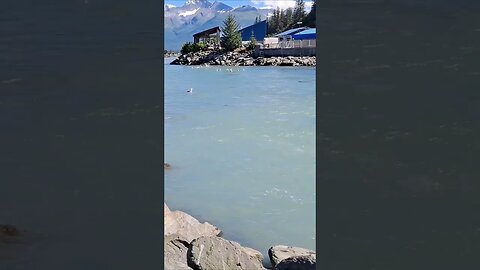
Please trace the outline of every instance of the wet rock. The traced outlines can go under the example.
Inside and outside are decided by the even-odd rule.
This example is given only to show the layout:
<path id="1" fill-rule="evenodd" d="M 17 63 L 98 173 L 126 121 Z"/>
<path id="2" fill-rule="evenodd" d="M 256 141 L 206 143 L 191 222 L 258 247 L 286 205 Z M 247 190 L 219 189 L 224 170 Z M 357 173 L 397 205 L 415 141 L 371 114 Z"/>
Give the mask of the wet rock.
<path id="1" fill-rule="evenodd" d="M 164 235 L 176 234 L 181 236 L 189 242 L 196 238 L 203 236 L 217 236 L 221 234 L 221 230 L 214 226 L 206 222 L 205 223 L 201 223 L 193 217 L 183 212 L 179 211 L 171 211 L 165 215 L 164 211 Z"/>
<path id="2" fill-rule="evenodd" d="M 178 235 L 169 235 L 164 237 L 164 270 L 191 270 L 187 263 L 187 254 L 189 243 L 186 239 Z"/>
<path id="3" fill-rule="evenodd" d="M 272 246 L 268 251 L 269 256 L 271 262 L 274 267 L 282 261 L 288 258 L 296 257 L 301 256 L 308 256 L 312 257 L 316 262 L 316 255 L 315 251 L 310 250 L 302 248 L 282 245 Z"/>
<path id="4" fill-rule="evenodd" d="M 277 264 L 274 269 L 277 270 L 315 270 L 316 268 L 316 257 L 315 257 L 311 255 L 306 255 L 304 256 L 295 256 L 284 259 Z"/>
<path id="5" fill-rule="evenodd" d="M 246 249 L 235 242 L 229 241 L 219 237 L 199 237 L 190 243 L 187 255 L 187 261 L 189 266 L 194 269 L 199 270 L 224 269 L 235 270 L 261 270 L 265 269 L 262 264 L 262 258 L 258 251 L 255 251 L 251 249 Z"/>
<path id="6" fill-rule="evenodd" d="M 20 235 L 21 233 L 19 229 L 16 227 L 12 225 L 8 224 L 0 224 L 0 238 L 13 237 L 21 236 Z"/>

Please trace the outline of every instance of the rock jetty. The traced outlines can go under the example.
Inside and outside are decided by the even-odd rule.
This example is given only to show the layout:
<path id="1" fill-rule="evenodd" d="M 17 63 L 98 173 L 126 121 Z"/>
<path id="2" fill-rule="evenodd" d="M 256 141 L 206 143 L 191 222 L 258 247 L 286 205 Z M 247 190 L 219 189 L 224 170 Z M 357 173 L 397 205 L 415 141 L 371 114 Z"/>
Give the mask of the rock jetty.
<path id="1" fill-rule="evenodd" d="M 268 269 L 263 266 L 263 256 L 261 252 L 250 248 L 241 246 L 239 243 L 227 240 L 221 237 L 221 230 L 214 226 L 206 222 L 202 223 L 186 213 L 179 211 L 171 211 L 165 203 L 164 206 L 164 218 L 165 222 L 164 239 L 164 268 L 167 270 L 207 270 L 218 269 L 241 270 L 264 270 Z M 269 249 L 270 260 L 272 263 L 272 270 L 308 270 L 315 269 L 316 263 L 316 256 L 314 251 L 296 247 L 282 246 L 274 246 Z"/>
<path id="2" fill-rule="evenodd" d="M 169 64 L 176 65 L 211 65 L 234 66 L 316 66 L 316 57 L 312 56 L 294 57 L 296 56 L 273 57 L 253 57 L 252 52 L 232 52 L 210 51 L 199 51 L 201 52 L 190 53 L 179 56 Z"/>
<path id="3" fill-rule="evenodd" d="M 177 57 L 181 55 L 180 53 L 168 51 L 165 51 L 164 53 L 164 57 L 167 58 L 173 57 Z"/>

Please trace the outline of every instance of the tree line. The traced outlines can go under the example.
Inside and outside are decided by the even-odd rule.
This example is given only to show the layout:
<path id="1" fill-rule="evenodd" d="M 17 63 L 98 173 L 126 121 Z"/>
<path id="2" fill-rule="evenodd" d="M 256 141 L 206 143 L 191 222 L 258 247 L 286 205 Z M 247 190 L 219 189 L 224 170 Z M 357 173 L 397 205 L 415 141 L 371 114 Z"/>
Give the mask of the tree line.
<path id="1" fill-rule="evenodd" d="M 296 0 L 294 8 L 281 9 L 278 7 L 274 10 L 272 15 L 267 20 L 268 27 L 267 31 L 267 35 L 272 35 L 294 28 L 304 26 L 311 27 L 315 27 L 316 14 L 316 0 L 313 0 L 313 4 L 311 9 L 308 15 L 305 11 L 305 4 L 304 0 Z"/>

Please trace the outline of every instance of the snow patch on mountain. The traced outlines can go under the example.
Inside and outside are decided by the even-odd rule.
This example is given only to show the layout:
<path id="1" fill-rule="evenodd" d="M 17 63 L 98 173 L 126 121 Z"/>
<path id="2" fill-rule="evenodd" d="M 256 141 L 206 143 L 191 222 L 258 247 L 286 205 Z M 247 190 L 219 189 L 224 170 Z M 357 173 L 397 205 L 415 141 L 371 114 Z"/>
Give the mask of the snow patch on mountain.
<path id="1" fill-rule="evenodd" d="M 193 15 L 199 10 L 201 9 L 199 8 L 189 11 L 182 12 L 177 15 L 185 17 Z"/>

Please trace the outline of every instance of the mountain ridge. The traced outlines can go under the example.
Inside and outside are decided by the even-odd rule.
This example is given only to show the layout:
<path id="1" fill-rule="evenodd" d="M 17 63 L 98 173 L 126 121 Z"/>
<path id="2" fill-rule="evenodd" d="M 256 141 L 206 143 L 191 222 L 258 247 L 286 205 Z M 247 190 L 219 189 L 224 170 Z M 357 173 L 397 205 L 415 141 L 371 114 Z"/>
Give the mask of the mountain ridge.
<path id="1" fill-rule="evenodd" d="M 179 51 L 184 42 L 193 41 L 192 35 L 197 32 L 216 26 L 222 26 L 225 19 L 229 14 L 234 15 L 241 28 L 254 24 L 256 18 L 259 16 L 266 19 L 273 10 L 271 9 L 260 9 L 250 6 L 232 7 L 217 0 L 213 2 L 206 0 L 188 0 L 182 6 L 164 5 L 164 45 L 167 50 Z"/>

